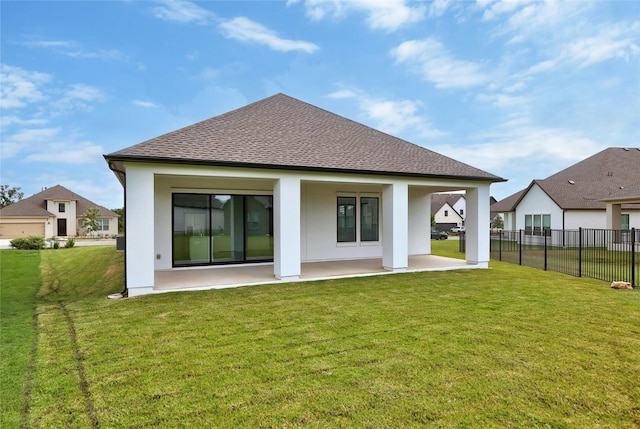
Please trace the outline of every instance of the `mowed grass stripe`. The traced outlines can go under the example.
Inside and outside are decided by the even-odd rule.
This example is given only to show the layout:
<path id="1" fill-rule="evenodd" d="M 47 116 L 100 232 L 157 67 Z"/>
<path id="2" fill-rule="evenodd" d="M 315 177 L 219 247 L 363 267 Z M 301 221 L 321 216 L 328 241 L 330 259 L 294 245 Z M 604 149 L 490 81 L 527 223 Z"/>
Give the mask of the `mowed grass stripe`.
<path id="1" fill-rule="evenodd" d="M 115 301 L 107 300 L 105 295 L 121 290 L 121 282 L 104 280 L 121 277 L 121 263 L 111 248 L 88 254 L 81 248 L 71 253 L 50 252 L 51 264 L 66 274 L 57 294 L 68 299 L 97 419 L 102 427 L 587 427 L 615 428 L 640 426 L 640 388 L 637 379 L 640 357 L 640 295 L 637 291 L 614 291 L 601 282 L 492 262 L 492 269 L 410 274 L 158 295 Z M 60 390 L 67 398 L 55 405 L 53 395 L 39 395 L 47 419 L 33 420 L 36 427 L 69 425 L 68 413 L 82 409 L 82 392 L 64 387 Z M 47 344 L 38 354 L 38 382 L 64 385 L 64 378 L 45 365 L 57 353 L 56 338 L 65 336 L 64 324 L 52 319 L 43 320 Z M 446 256 L 458 255 L 452 243 L 434 243 L 435 251 Z M 95 258 L 93 278 L 85 273 L 84 258 Z"/>
<path id="2" fill-rule="evenodd" d="M 1 403 L 0 421 L 3 427 L 21 427 L 27 419 L 30 407 L 30 395 L 32 384 L 32 368 L 35 358 L 32 354 L 37 348 L 36 322 L 35 318 L 36 294 L 40 286 L 40 253 L 36 251 L 0 251 L 0 393 Z"/>

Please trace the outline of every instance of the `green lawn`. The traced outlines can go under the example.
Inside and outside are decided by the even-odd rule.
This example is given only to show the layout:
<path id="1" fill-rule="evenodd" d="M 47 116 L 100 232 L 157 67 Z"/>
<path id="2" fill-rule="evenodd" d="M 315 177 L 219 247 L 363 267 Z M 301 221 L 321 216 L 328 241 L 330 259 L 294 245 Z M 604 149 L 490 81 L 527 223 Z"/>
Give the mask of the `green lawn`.
<path id="1" fill-rule="evenodd" d="M 640 292 L 611 290 L 605 283 L 491 261 L 491 269 L 406 274 L 159 295 L 108 301 L 106 295 L 122 289 L 122 254 L 107 246 L 28 252 L 2 251 L 3 351 L 5 347 L 5 300 L 22 287 L 5 264 L 40 265 L 43 285 L 38 295 L 36 348 L 30 344 L 15 353 L 34 353 L 29 377 L 29 356 L 22 357 L 26 365 L 8 368 L 3 359 L 2 371 L 18 381 L 1 393 L 20 399 L 2 405 L 2 427 L 11 427 L 22 418 L 25 427 L 310 427 L 403 428 L 407 427 L 640 428 Z M 432 242 L 436 254 L 460 257 L 455 242 Z M 8 317 L 31 319 L 16 312 Z"/>

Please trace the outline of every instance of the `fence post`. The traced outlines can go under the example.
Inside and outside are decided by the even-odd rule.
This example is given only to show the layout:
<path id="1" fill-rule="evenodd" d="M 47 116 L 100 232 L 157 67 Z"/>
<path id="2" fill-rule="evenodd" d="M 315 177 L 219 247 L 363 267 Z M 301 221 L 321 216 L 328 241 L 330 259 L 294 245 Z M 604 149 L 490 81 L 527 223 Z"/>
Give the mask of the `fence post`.
<path id="1" fill-rule="evenodd" d="M 547 257 L 547 235 L 545 230 L 543 228 L 544 242 L 544 271 L 547 271 L 548 260 Z"/>
<path id="2" fill-rule="evenodd" d="M 522 265 L 522 244 L 523 246 L 522 239 L 522 234 L 523 230 L 521 228 L 518 233 L 519 233 L 519 265 Z"/>
<path id="3" fill-rule="evenodd" d="M 503 233 L 501 229 L 499 232 L 499 261 L 502 261 L 502 237 Z"/>
<path id="4" fill-rule="evenodd" d="M 579 236 L 579 268 L 578 277 L 582 277 L 582 227 L 580 227 L 578 228 Z"/>
<path id="5" fill-rule="evenodd" d="M 636 229 L 632 227 L 631 232 L 631 279 L 632 287 L 636 288 L 635 287 L 636 285 L 635 278 L 635 243 Z"/>

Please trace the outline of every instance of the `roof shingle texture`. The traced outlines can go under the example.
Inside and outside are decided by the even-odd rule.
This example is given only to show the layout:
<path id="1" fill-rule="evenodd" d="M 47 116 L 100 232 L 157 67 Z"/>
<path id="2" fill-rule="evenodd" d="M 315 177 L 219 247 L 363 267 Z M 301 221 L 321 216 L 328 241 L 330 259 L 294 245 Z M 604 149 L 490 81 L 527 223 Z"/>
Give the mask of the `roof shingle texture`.
<path id="1" fill-rule="evenodd" d="M 46 210 L 46 200 L 76 201 L 76 215 L 79 217 L 83 215 L 88 208 L 99 208 L 101 218 L 108 218 L 119 217 L 116 213 L 85 198 L 59 185 L 56 185 L 15 203 L 0 209 L 0 217 L 51 217 L 56 215 Z"/>
<path id="2" fill-rule="evenodd" d="M 278 94 L 238 109 L 206 120 L 107 155 L 107 160 L 144 160 L 160 162 L 190 162 L 214 165 L 238 165 L 263 167 L 362 172 L 445 177 L 460 177 L 496 181 L 504 180 L 494 175 L 306 103 L 282 94 Z"/>
<path id="3" fill-rule="evenodd" d="M 640 148 L 608 148 L 543 180 L 534 180 L 531 185 L 536 184 L 560 207 L 565 210 L 586 209 L 606 209 L 606 203 L 602 200 L 624 197 L 640 197 Z M 528 188 L 492 205 L 491 211 L 513 211 Z M 622 207 L 628 209 L 640 209 L 640 204 L 623 204 Z"/>

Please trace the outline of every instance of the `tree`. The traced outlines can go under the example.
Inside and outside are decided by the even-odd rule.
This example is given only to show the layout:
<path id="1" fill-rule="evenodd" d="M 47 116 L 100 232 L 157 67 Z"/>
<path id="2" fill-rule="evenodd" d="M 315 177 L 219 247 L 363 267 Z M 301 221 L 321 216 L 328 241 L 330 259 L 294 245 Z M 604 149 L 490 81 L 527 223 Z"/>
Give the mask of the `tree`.
<path id="1" fill-rule="evenodd" d="M 98 223 L 98 219 L 100 212 L 98 208 L 92 207 L 91 208 L 87 208 L 81 219 L 83 224 L 83 228 L 84 228 L 88 235 L 92 235 L 93 232 L 97 231 L 99 227 Z"/>
<path id="2" fill-rule="evenodd" d="M 500 215 L 496 215 L 493 219 L 492 224 L 492 228 L 497 229 L 503 229 L 504 225 L 504 223 L 502 218 Z"/>
<path id="3" fill-rule="evenodd" d="M 124 232 L 125 212 L 124 208 L 119 208 L 117 209 L 112 209 L 112 211 L 119 215 L 118 222 L 118 232 L 119 234 L 123 234 Z"/>
<path id="4" fill-rule="evenodd" d="M 0 209 L 21 200 L 25 194 L 22 192 L 20 192 L 21 187 L 11 187 L 8 185 L 0 185 Z"/>
<path id="5" fill-rule="evenodd" d="M 431 213 L 431 226 L 432 228 L 436 228 L 437 224 L 435 218 L 435 214 L 433 213 Z"/>

